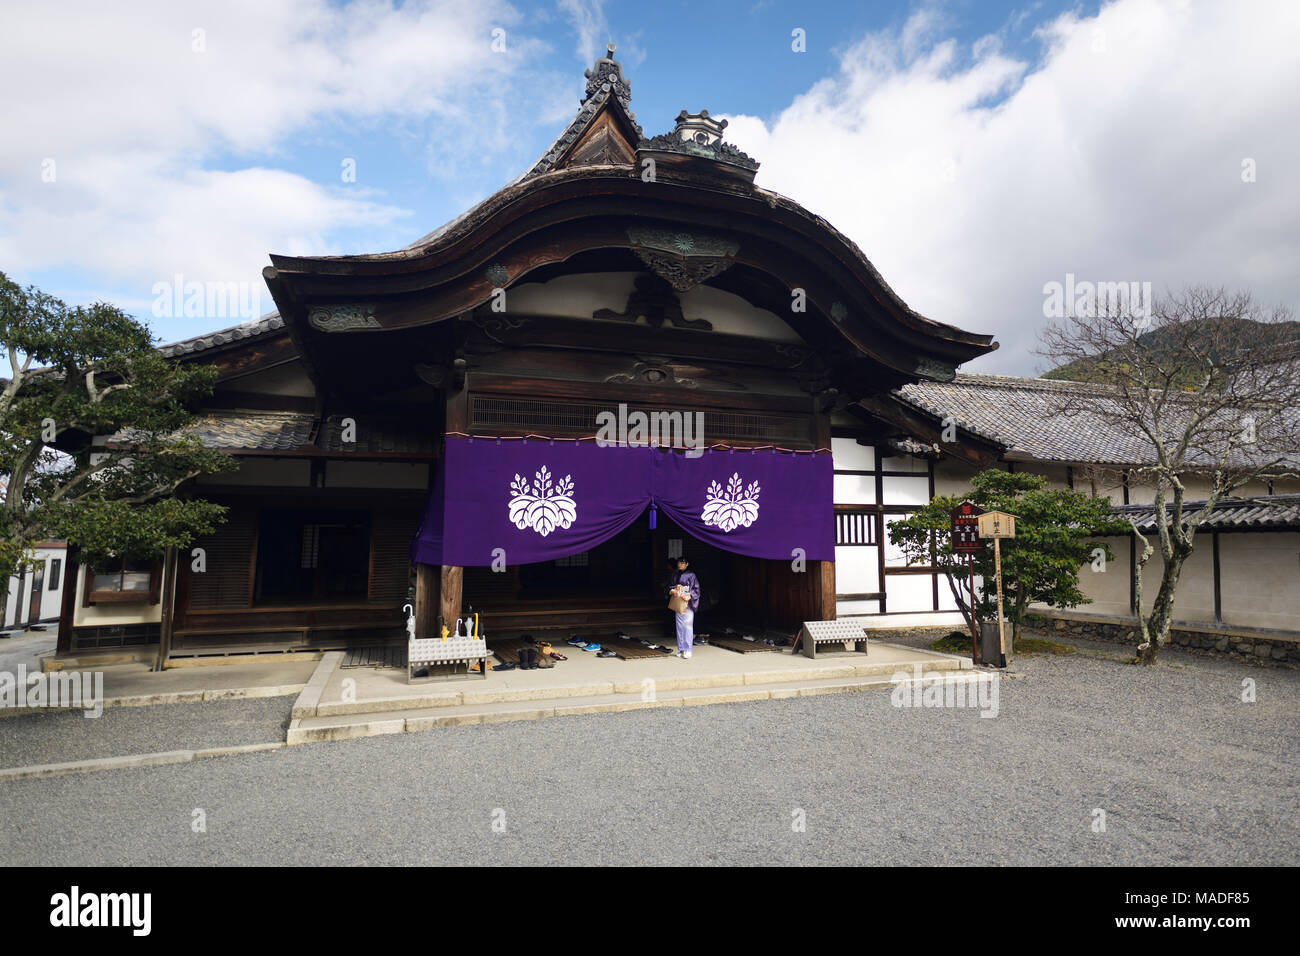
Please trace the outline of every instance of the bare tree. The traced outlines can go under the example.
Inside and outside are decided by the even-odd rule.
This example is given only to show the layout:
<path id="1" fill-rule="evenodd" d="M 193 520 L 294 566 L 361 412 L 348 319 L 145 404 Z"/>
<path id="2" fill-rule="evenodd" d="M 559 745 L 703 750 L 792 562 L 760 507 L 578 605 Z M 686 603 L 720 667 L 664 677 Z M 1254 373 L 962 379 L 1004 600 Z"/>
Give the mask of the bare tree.
<path id="1" fill-rule="evenodd" d="M 1087 384 L 1061 392 L 1058 412 L 1075 419 L 1076 427 L 1103 430 L 1114 441 L 1115 461 L 1131 464 L 1130 478 L 1154 489 L 1155 543 L 1131 521 L 1138 546 L 1135 609 L 1139 630 L 1138 660 L 1153 664 L 1159 647 L 1168 642 L 1179 576 L 1201 526 L 1225 497 L 1254 480 L 1296 475 L 1300 465 L 1300 340 L 1286 308 L 1262 309 L 1249 293 L 1193 286 L 1165 296 L 1144 310 L 1114 307 L 1082 309 L 1045 329 L 1039 353 L 1055 366 L 1068 365 L 1070 377 Z M 1158 549 L 1164 565 L 1151 612 L 1143 612 L 1142 572 Z M 1209 487 L 1204 499 L 1192 506 L 1185 482 L 1195 476 Z"/>

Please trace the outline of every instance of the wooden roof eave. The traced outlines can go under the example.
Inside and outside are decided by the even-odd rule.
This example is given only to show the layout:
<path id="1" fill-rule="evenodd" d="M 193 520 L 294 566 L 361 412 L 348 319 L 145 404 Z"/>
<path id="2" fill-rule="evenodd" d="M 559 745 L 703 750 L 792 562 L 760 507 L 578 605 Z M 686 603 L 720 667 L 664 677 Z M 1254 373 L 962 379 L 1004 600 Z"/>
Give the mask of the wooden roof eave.
<path id="1" fill-rule="evenodd" d="M 389 279 L 423 273 L 460 258 L 481 243 L 483 235 L 501 230 L 501 224 L 519 217 L 527 207 L 524 200 L 578 183 L 577 195 L 588 198 L 601 194 L 599 186 L 613 184 L 625 195 L 643 185 L 629 166 L 590 166 L 547 173 L 509 186 L 488 198 L 455 223 L 455 227 L 420 249 L 409 248 L 386 254 L 331 257 L 308 257 L 270 256 L 278 274 L 297 287 L 310 276 L 318 279 L 367 277 Z M 651 183 L 647 189 L 667 199 L 711 197 L 727 213 L 738 212 L 737 203 L 749 206 L 748 215 L 770 218 L 772 209 L 781 214 L 781 224 L 819 238 L 824 248 L 834 253 L 847 272 L 858 272 L 857 281 L 873 287 L 875 298 L 904 327 L 933 339 L 976 350 L 981 355 L 996 348 L 991 335 L 972 333 L 927 318 L 912 311 L 884 280 L 858 247 L 827 222 L 787 198 L 757 190 L 748 196 L 738 196 L 734 190 L 712 191 L 691 184 Z"/>
<path id="2" fill-rule="evenodd" d="M 937 445 L 944 454 L 981 469 L 990 467 L 1005 456 L 1007 449 L 993 441 L 975 434 L 958 425 L 958 440 L 953 442 L 942 441 L 943 425 L 937 418 L 900 401 L 891 394 L 886 393 L 862 398 L 855 405 L 872 416 L 930 444 Z"/>
<path id="3" fill-rule="evenodd" d="M 671 183 L 642 184 L 626 167 L 583 167 L 545 174 L 501 191 L 455 228 L 425 248 L 378 256 L 307 258 L 273 256 L 274 297 L 288 323 L 301 327 L 307 303 L 348 299 L 358 301 L 460 287 L 460 297 L 441 308 L 421 309 L 425 322 L 434 322 L 471 310 L 489 299 L 494 286 L 481 275 L 486 266 L 539 242 L 552 244 L 549 254 L 532 252 L 508 271 L 510 285 L 521 282 L 532 269 L 566 260 L 579 252 L 614 246 L 632 247 L 632 241 L 611 231 L 598 241 L 589 233 L 587 243 L 553 238 L 566 227 L 603 217 L 635 216 L 671 225 L 687 223 L 712 232 L 732 232 L 745 238 L 738 262 L 765 231 L 771 252 L 749 265 L 781 275 L 787 287 L 804 286 L 825 325 L 839 325 L 838 334 L 861 353 L 908 375 L 944 378 L 945 371 L 997 347 L 990 336 L 972 334 L 916 315 L 889 288 L 857 248 L 825 222 L 795 204 Z M 916 352 L 941 366 L 933 374 L 921 364 L 908 364 Z M 822 275 L 817 283 L 801 282 L 796 267 Z M 790 253 L 796 245 L 804 258 L 802 264 L 792 262 Z M 832 320 L 832 312 L 850 317 Z"/>

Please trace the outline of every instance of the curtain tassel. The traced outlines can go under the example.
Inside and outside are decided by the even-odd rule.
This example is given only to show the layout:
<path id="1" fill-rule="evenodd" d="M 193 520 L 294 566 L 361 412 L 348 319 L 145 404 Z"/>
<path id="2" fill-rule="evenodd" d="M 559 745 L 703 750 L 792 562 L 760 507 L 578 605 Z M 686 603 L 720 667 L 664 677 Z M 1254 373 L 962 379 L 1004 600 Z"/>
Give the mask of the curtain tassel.
<path id="1" fill-rule="evenodd" d="M 657 507 L 654 502 L 652 502 L 649 511 L 649 519 L 648 526 L 650 530 L 655 530 L 657 526 Z"/>

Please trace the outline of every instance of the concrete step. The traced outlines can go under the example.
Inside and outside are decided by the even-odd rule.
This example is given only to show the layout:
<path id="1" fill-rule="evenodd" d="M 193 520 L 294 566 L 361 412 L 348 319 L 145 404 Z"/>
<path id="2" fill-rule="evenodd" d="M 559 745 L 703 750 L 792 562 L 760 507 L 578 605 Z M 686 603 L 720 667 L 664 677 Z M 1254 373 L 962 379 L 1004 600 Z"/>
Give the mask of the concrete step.
<path id="1" fill-rule="evenodd" d="M 435 705 L 347 714 L 334 714 L 292 719 L 286 741 L 289 745 L 429 730 L 439 727 L 538 719 L 557 716 L 618 712 L 662 707 L 693 706 L 885 689 L 896 686 L 891 677 L 900 668 L 893 666 L 885 673 L 857 673 L 808 680 L 806 670 L 796 678 L 781 673 L 761 675 L 779 679 L 750 683 L 670 688 L 658 681 L 653 694 L 643 694 L 639 684 L 633 689 L 602 691 L 591 694 L 570 694 L 448 704 L 442 694 Z M 958 663 L 939 660 L 926 664 L 925 674 L 964 669 Z M 538 690 L 558 691 L 563 688 L 542 688 Z M 853 669 L 871 665 L 852 665 Z"/>
<path id="2" fill-rule="evenodd" d="M 295 705 L 292 716 L 299 720 L 481 705 L 494 705 L 515 702 L 541 702 L 592 697 L 641 695 L 646 688 L 641 680 L 612 680 L 586 683 L 519 688 L 497 689 L 431 690 L 426 693 L 350 701 L 321 701 L 319 693 L 306 695 Z M 741 672 L 653 679 L 655 692 L 659 697 L 669 692 L 715 688 L 740 688 L 751 686 L 806 682 L 812 679 L 806 667 L 779 671 Z M 836 680 L 891 676 L 901 669 L 898 663 L 868 663 L 846 662 L 816 669 L 817 680 Z M 924 663 L 927 672 L 969 669 L 969 662 L 955 658 L 936 656 Z"/>

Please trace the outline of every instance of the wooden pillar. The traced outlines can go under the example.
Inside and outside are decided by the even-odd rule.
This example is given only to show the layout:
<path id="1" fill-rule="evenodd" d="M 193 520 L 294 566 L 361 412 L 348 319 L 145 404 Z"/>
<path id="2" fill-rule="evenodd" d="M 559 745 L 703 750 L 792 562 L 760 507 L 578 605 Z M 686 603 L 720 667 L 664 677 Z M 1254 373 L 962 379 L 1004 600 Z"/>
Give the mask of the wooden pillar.
<path id="1" fill-rule="evenodd" d="M 1221 569 L 1219 532 L 1215 532 L 1211 534 L 1212 544 L 1213 582 L 1214 618 L 1215 624 L 1222 624 L 1222 602 Z"/>
<path id="2" fill-rule="evenodd" d="M 836 606 L 835 565 L 834 561 L 818 561 L 815 571 L 818 579 L 813 582 L 818 591 L 818 602 L 820 606 L 817 619 L 822 620 L 835 620 L 837 615 Z"/>
<path id="3" fill-rule="evenodd" d="M 1134 617 L 1140 617 L 1140 610 L 1137 605 L 1137 581 L 1138 577 L 1136 551 L 1140 542 L 1134 532 L 1129 534 L 1129 602 L 1130 610 Z"/>
<path id="4" fill-rule="evenodd" d="M 454 432 L 468 433 L 470 429 L 469 376 L 464 372 L 465 364 L 463 359 L 458 358 L 455 363 L 456 370 L 445 396 L 444 425 L 445 433 Z M 461 615 L 463 599 L 463 568 L 455 566 L 442 566 L 440 578 L 440 619 L 443 626 L 454 629 L 456 621 Z"/>
<path id="5" fill-rule="evenodd" d="M 442 624 L 454 630 L 456 621 L 461 615 L 462 608 L 463 568 L 456 566 L 442 566 L 441 571 L 441 578 L 440 613 Z"/>
<path id="6" fill-rule="evenodd" d="M 15 606 L 13 626 L 17 628 L 25 627 L 24 614 L 29 606 L 29 601 L 24 603 L 23 594 L 26 578 L 26 567 L 22 566 L 19 571 L 17 577 L 17 589 L 15 595 Z M 4 626 L 8 626 L 7 620 Z"/>
<path id="7" fill-rule="evenodd" d="M 162 603 L 159 645 L 159 651 L 154 670 L 162 671 L 171 652 L 174 627 L 174 608 L 178 567 L 177 547 L 167 546 L 162 565 L 164 578 L 161 599 Z"/>
<path id="8" fill-rule="evenodd" d="M 437 625 L 439 616 L 440 588 L 440 567 L 417 562 L 414 612 L 416 625 L 416 638 L 421 639 L 431 639 L 440 635 Z"/>

